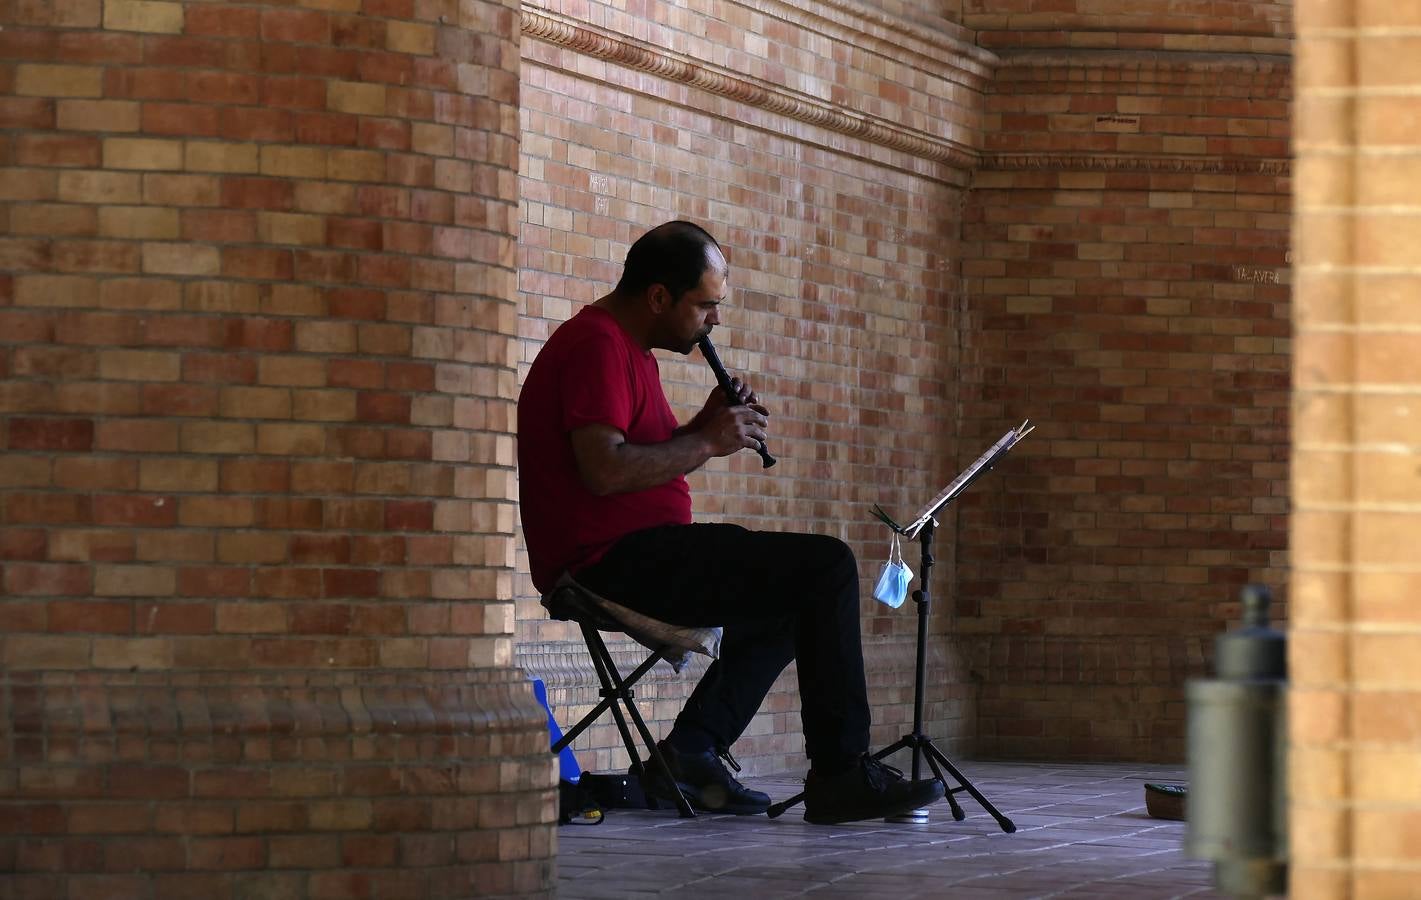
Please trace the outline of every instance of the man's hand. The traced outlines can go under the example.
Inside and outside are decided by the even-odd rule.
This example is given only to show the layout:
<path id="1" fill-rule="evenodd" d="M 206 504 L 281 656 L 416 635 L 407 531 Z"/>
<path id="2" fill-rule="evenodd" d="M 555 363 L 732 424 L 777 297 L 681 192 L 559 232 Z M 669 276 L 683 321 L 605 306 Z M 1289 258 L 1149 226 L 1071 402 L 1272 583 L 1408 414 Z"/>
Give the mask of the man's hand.
<path id="1" fill-rule="evenodd" d="M 754 449 L 767 439 L 768 418 L 760 405 L 752 406 L 741 405 L 732 407 L 723 405 L 708 416 L 699 430 L 709 443 L 713 457 L 728 456 L 742 449 Z"/>
<path id="2" fill-rule="evenodd" d="M 711 421 L 723 410 L 731 408 L 724 391 L 717 386 L 710 393 L 701 411 L 685 426 L 678 430 L 678 433 L 704 430 Z M 731 383 L 739 398 L 740 405 L 758 413 L 765 421 L 758 423 L 762 428 L 768 425 L 769 411 L 760 402 L 759 398 L 747 383 L 738 378 L 732 378 Z"/>

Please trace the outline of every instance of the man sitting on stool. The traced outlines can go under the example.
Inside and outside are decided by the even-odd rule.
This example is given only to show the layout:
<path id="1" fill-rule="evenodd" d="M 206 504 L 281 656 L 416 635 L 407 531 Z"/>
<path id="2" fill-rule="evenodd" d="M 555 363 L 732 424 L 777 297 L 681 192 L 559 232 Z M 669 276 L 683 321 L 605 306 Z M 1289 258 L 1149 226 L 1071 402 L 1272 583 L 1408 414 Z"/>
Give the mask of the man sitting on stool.
<path id="1" fill-rule="evenodd" d="M 724 626 L 720 657 L 712 663 L 659 747 L 692 806 L 709 812 L 764 813 L 771 798 L 737 782 L 720 762 L 751 720 L 782 669 L 797 659 L 804 735 L 811 768 L 806 781 L 806 821 L 833 823 L 898 815 L 942 798 L 944 788 L 935 780 L 910 781 L 867 755 L 870 721 L 860 639 L 858 570 L 852 550 L 840 540 L 822 535 L 749 531 L 733 524 L 693 524 L 686 473 L 765 440 L 769 414 L 746 384 L 736 382 L 742 405 L 730 406 L 718 388 L 689 423 L 679 425 L 661 387 L 654 348 L 686 354 L 719 323 L 718 306 L 727 294 L 728 267 L 717 241 L 694 223 L 676 221 L 653 228 L 631 246 L 617 287 L 557 328 L 528 372 L 517 407 L 521 513 L 535 586 L 545 594 L 565 571 L 589 590 L 652 618 L 682 626 Z M 671 787 L 652 780 L 645 788 L 654 796 L 667 798 Z"/>

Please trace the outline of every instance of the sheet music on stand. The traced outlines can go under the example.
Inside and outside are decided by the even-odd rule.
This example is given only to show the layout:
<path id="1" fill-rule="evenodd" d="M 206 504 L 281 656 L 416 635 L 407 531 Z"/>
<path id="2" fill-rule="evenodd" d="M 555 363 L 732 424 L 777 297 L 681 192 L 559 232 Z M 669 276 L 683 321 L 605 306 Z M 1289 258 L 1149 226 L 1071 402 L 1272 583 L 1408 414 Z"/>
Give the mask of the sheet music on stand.
<path id="1" fill-rule="evenodd" d="M 979 477 L 989 470 L 1035 427 L 1026 420 L 1019 426 L 1006 432 L 999 440 L 963 471 L 945 488 L 918 511 L 907 525 L 899 526 L 879 505 L 873 504 L 872 513 L 896 532 L 912 539 L 942 506 L 959 495 Z"/>

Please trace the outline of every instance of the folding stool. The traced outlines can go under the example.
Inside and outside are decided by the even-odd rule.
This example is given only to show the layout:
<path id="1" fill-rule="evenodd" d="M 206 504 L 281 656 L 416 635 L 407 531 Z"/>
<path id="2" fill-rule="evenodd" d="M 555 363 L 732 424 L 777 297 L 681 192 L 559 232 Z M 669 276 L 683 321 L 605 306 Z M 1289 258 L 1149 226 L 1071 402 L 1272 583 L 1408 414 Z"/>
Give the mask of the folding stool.
<path id="1" fill-rule="evenodd" d="M 688 663 L 690 653 L 701 653 L 714 659 L 718 654 L 722 629 L 674 626 L 638 613 L 591 592 L 565 573 L 541 601 L 553 619 L 574 622 L 579 625 L 600 683 L 600 702 L 568 731 L 551 749 L 557 755 L 607 711 L 611 711 L 635 771 L 646 785 L 645 768 L 619 703 L 624 706 L 648 752 L 650 760 L 668 784 L 675 786 L 676 782 L 652 735 L 634 703 L 634 686 L 659 661 L 665 660 L 678 674 Z M 602 631 L 624 633 L 651 650 L 651 654 L 626 677 L 621 675 L 601 636 Z M 679 788 L 675 788 L 677 807 L 682 817 L 694 817 L 695 813 Z"/>

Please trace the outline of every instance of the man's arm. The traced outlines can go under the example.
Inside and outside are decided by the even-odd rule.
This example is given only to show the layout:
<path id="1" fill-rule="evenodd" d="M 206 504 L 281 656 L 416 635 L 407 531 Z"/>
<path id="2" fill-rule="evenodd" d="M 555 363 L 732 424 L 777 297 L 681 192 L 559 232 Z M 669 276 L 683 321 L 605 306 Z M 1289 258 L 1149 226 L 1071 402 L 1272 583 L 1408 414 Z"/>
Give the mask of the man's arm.
<path id="1" fill-rule="evenodd" d="M 753 448 L 766 437 L 767 418 L 751 406 L 721 407 L 707 416 L 702 425 L 657 444 L 646 445 L 630 444 L 620 430 L 604 424 L 591 424 L 572 431 L 570 436 L 578 470 L 583 482 L 595 496 L 639 491 L 655 487 L 696 469 L 713 457 L 729 455 L 743 448 Z"/>

